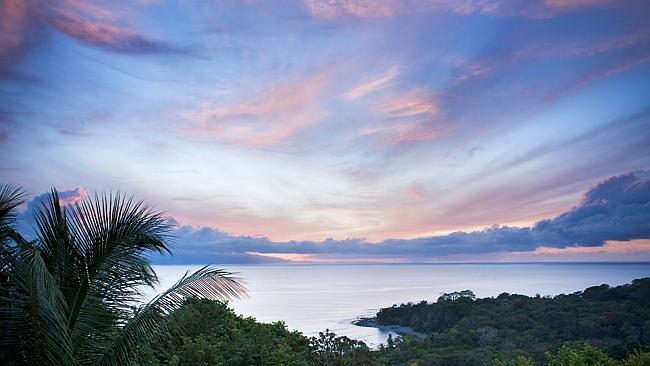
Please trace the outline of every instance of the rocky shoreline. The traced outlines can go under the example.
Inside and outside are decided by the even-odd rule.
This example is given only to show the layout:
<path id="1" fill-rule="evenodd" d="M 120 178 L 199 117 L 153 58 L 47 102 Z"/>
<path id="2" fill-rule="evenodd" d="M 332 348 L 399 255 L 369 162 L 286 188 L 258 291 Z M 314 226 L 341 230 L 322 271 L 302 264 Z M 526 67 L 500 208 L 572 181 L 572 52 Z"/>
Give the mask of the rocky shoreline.
<path id="1" fill-rule="evenodd" d="M 420 339 L 427 337 L 425 333 L 415 331 L 412 327 L 397 325 L 387 325 L 379 323 L 376 318 L 361 317 L 351 322 L 355 325 L 363 327 L 371 327 L 386 331 L 391 331 L 398 334 L 398 335 L 403 336 L 408 334 Z"/>

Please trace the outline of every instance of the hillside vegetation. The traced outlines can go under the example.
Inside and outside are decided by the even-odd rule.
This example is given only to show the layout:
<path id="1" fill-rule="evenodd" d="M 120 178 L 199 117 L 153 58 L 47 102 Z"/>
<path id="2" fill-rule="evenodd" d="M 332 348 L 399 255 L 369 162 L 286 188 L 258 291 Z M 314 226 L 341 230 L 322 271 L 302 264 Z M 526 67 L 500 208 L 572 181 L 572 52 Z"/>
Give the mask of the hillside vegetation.
<path id="1" fill-rule="evenodd" d="M 407 339 L 394 345 L 388 354 L 390 359 L 399 362 L 410 360 L 426 360 L 425 364 L 482 364 L 487 360 L 525 355 L 539 362 L 545 360 L 545 353 L 557 349 L 565 342 L 586 341 L 602 350 L 614 359 L 622 359 L 632 352 L 647 349 L 650 342 L 650 278 L 634 280 L 631 284 L 611 288 L 606 285 L 592 287 L 580 292 L 552 297 L 513 295 L 504 293 L 496 297 L 477 299 L 471 291 L 466 291 L 444 294 L 433 303 L 424 301 L 416 304 L 410 303 L 382 309 L 377 313 L 377 319 L 380 323 L 405 325 L 430 335 L 424 340 Z"/>

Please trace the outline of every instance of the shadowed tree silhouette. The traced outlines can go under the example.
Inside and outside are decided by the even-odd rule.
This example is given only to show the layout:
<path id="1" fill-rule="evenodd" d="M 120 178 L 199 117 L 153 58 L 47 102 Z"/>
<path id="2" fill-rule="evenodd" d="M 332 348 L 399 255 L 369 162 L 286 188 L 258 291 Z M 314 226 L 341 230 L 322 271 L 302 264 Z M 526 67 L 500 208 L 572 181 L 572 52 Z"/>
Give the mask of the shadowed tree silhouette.
<path id="1" fill-rule="evenodd" d="M 149 260 L 150 254 L 170 252 L 170 228 L 164 215 L 141 202 L 117 193 L 97 195 L 69 205 L 63 205 L 56 190 L 52 190 L 47 200 L 38 207 L 34 215 L 36 239 L 27 241 L 16 229 L 17 207 L 26 201 L 24 191 L 9 185 L 0 185 L 0 324 L 0 364 L 35 365 L 127 365 L 142 347 L 156 347 L 174 335 L 176 327 L 173 313 L 187 297 L 215 299 L 238 298 L 246 293 L 240 279 L 225 271 L 206 266 L 194 273 L 185 275 L 174 285 L 144 305 L 138 305 L 144 290 L 158 284 L 158 279 Z"/>

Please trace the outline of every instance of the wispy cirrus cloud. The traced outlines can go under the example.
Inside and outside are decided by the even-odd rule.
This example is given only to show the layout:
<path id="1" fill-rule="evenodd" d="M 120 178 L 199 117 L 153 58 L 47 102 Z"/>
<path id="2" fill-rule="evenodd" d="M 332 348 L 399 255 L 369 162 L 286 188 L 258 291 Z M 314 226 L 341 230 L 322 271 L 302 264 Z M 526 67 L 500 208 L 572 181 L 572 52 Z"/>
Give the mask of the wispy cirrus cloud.
<path id="1" fill-rule="evenodd" d="M 401 1 L 395 0 L 382 0 L 376 1 L 354 0 L 305 0 L 304 3 L 313 17 L 324 19 L 329 19 L 349 15 L 364 18 L 374 18 L 389 17 L 395 15 L 401 5 Z"/>
<path id="2" fill-rule="evenodd" d="M 381 112 L 392 117 L 423 116 L 425 119 L 436 115 L 440 111 L 434 100 L 433 93 L 425 89 L 415 89 L 404 93 L 390 97 L 378 107 Z"/>
<path id="3" fill-rule="evenodd" d="M 357 136 L 380 136 L 383 141 L 397 144 L 404 143 L 429 141 L 440 137 L 440 130 L 434 125 L 434 118 L 439 114 L 439 108 L 434 99 L 433 92 L 423 89 L 415 89 L 407 92 L 398 92 L 381 98 L 376 107 L 377 111 L 382 117 L 382 122 L 376 125 L 359 128 L 356 132 Z"/>
<path id="4" fill-rule="evenodd" d="M 424 141 L 429 141 L 440 137 L 440 133 L 434 129 L 422 123 L 412 122 L 399 122 L 376 127 L 362 128 L 357 131 L 357 135 L 360 136 L 369 135 L 382 136 L 384 141 L 392 143 L 402 143 Z"/>
<path id="5" fill-rule="evenodd" d="M 363 82 L 344 94 L 344 97 L 348 99 L 356 99 L 381 89 L 385 87 L 398 76 L 400 72 L 400 68 L 397 66 L 392 66 L 387 70 L 376 77 L 371 78 Z"/>
<path id="6" fill-rule="evenodd" d="M 194 135 L 215 137 L 225 141 L 243 145 L 256 146 L 267 146 L 285 142 L 303 128 L 319 121 L 327 114 L 319 105 L 320 97 L 330 82 L 328 74 L 324 72 L 291 82 L 268 86 L 266 90 L 252 97 L 242 95 L 240 100 L 226 104 L 220 103 L 213 106 L 206 106 L 195 112 L 191 111 L 184 114 L 190 125 L 189 130 Z"/>

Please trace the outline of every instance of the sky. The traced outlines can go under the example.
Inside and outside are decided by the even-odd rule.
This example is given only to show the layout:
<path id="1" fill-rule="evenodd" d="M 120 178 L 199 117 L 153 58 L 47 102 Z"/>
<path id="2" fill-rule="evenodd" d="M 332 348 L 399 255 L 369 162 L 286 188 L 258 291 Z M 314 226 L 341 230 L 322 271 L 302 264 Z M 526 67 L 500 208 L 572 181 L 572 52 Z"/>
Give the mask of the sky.
<path id="1" fill-rule="evenodd" d="M 174 227 L 175 257 L 156 258 L 159 263 L 396 262 L 550 261 L 650 261 L 650 8 L 646 1 L 570 0 L 412 0 L 178 1 L 0 0 L 0 181 L 23 186 L 34 200 L 22 208 L 27 231 L 31 212 L 51 187 L 56 187 L 69 205 L 93 192 L 123 191 L 166 211 Z"/>

